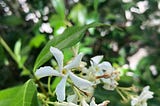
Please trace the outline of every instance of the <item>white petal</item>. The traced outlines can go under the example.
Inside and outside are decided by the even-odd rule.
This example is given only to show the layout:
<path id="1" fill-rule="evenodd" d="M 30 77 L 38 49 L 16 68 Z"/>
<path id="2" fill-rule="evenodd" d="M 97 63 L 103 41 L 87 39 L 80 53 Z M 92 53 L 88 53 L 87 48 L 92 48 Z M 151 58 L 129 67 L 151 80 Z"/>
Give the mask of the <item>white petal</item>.
<path id="1" fill-rule="evenodd" d="M 96 56 L 92 58 L 91 59 L 90 63 L 92 64 L 90 65 L 98 65 L 103 58 L 103 56 L 101 54 L 100 56 Z"/>
<path id="2" fill-rule="evenodd" d="M 75 85 L 81 89 L 85 89 L 92 86 L 93 84 L 89 81 L 76 76 L 76 75 L 71 72 L 69 72 L 69 75 Z"/>
<path id="3" fill-rule="evenodd" d="M 147 86 L 145 87 L 144 87 L 142 92 L 141 93 L 139 97 L 142 99 L 140 100 L 146 100 L 152 98 L 153 98 L 153 92 L 149 91 L 149 88 L 151 87 Z"/>
<path id="4" fill-rule="evenodd" d="M 98 65 L 100 69 L 105 70 L 108 72 L 112 72 L 114 69 L 110 63 L 106 61 L 104 62 L 102 62 L 102 63 Z"/>
<path id="5" fill-rule="evenodd" d="M 98 106 L 95 102 L 95 98 L 92 98 L 91 103 L 90 101 L 90 106 Z"/>
<path id="6" fill-rule="evenodd" d="M 132 98 L 131 102 L 131 106 L 136 106 L 134 105 L 138 104 L 138 98 Z"/>
<path id="7" fill-rule="evenodd" d="M 97 105 L 99 106 L 107 106 L 108 102 L 109 103 L 111 102 L 108 100 L 106 100 L 101 103 Z"/>
<path id="8" fill-rule="evenodd" d="M 58 85 L 57 86 L 55 91 L 57 96 L 58 101 L 62 102 L 63 101 L 65 100 L 65 88 L 66 84 L 67 76 L 63 76 L 65 77 L 62 77 L 62 79 Z"/>
<path id="9" fill-rule="evenodd" d="M 72 62 L 65 66 L 64 68 L 68 69 L 75 68 L 79 66 L 83 56 L 83 54 L 81 53 L 79 54 L 74 58 Z"/>
<path id="10" fill-rule="evenodd" d="M 61 74 L 57 71 L 53 69 L 53 68 L 49 66 L 44 66 L 46 67 L 41 67 L 38 69 L 37 70 L 35 73 L 35 76 L 39 78 L 45 77 L 48 76 L 61 76 Z"/>
<path id="11" fill-rule="evenodd" d="M 59 69 L 61 71 L 63 67 L 63 62 L 64 56 L 62 52 L 62 50 L 61 52 L 58 48 L 52 47 L 50 47 L 50 51 L 53 55 L 58 63 Z"/>

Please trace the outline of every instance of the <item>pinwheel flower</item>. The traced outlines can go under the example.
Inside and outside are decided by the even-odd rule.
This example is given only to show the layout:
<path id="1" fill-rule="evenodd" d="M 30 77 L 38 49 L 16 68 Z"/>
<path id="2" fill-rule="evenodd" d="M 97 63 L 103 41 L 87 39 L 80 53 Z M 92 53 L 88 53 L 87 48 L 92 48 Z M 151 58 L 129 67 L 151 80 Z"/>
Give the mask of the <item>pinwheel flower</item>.
<path id="1" fill-rule="evenodd" d="M 104 89 L 110 90 L 114 90 L 114 89 L 118 84 L 116 80 L 119 78 L 119 72 L 115 71 L 111 64 L 109 62 L 105 61 L 100 63 L 100 62 L 103 58 L 103 56 L 96 56 L 92 58 L 91 59 L 90 64 L 91 62 L 91 66 L 87 71 L 87 69 L 83 71 L 86 72 L 87 75 L 86 78 L 87 79 L 94 82 L 95 84 L 99 84 L 101 79 L 102 83 L 103 81 L 104 87 L 103 85 Z"/>
<path id="2" fill-rule="evenodd" d="M 151 87 L 147 86 L 145 87 L 144 87 L 142 92 L 141 93 L 138 97 L 132 99 L 131 104 L 131 106 L 147 106 L 147 100 L 153 98 L 153 92 L 149 91 L 149 88 Z"/>
<path id="3" fill-rule="evenodd" d="M 57 76 L 62 77 L 61 81 L 60 81 L 55 90 L 57 98 L 58 101 L 62 101 L 61 102 L 65 100 L 65 87 L 67 80 L 68 76 L 70 78 L 75 86 L 82 90 L 92 86 L 92 83 L 89 81 L 81 78 L 75 75 L 71 70 L 78 67 L 80 63 L 83 56 L 83 54 L 81 53 L 76 56 L 70 63 L 65 66 L 63 66 L 63 61 L 64 57 L 63 53 L 59 49 L 54 47 L 50 47 L 50 52 L 52 53 L 56 60 L 58 65 L 58 70 L 53 69 L 51 66 L 47 66 L 41 67 L 38 69 L 37 69 L 35 73 L 36 77 L 40 78 L 48 76 Z"/>

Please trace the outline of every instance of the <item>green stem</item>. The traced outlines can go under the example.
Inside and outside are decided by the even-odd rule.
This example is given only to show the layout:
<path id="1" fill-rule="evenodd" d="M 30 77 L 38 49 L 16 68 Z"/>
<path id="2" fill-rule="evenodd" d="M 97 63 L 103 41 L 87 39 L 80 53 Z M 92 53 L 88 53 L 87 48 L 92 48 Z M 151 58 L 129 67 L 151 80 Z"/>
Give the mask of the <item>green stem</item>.
<path id="1" fill-rule="evenodd" d="M 45 89 L 42 85 L 40 81 L 34 76 L 32 77 L 36 80 L 35 81 L 38 85 L 41 90 L 46 97 L 48 97 L 48 95 Z"/>
<path id="2" fill-rule="evenodd" d="M 2 45 L 10 55 L 17 64 L 18 64 L 18 60 L 17 60 L 16 56 L 7 44 L 0 35 L 0 42 Z M 27 70 L 32 78 L 34 78 L 39 86 L 43 93 L 47 96 L 47 93 L 43 86 L 42 86 L 40 82 L 34 75 L 34 73 L 32 73 L 23 65 L 25 64 L 22 64 L 22 68 L 23 70 Z"/>
<path id="3" fill-rule="evenodd" d="M 129 91 L 132 91 L 132 87 L 126 87 L 128 88 L 124 87 L 118 87 L 118 89 Z"/>
<path id="4" fill-rule="evenodd" d="M 3 39 L 4 38 L 0 37 L 0 42 L 2 45 L 10 55 L 17 64 L 19 64 L 19 61 L 17 59 L 15 54 L 14 53 Z M 30 71 L 22 64 L 22 69 L 28 71 L 30 75 L 31 75 Z"/>
<path id="5" fill-rule="evenodd" d="M 118 88 L 116 90 L 122 98 L 125 102 L 127 100 Z"/>
<path id="6" fill-rule="evenodd" d="M 53 95 L 51 91 L 51 85 L 50 87 L 51 81 L 51 76 L 49 76 L 48 79 L 48 91 L 50 95 Z"/>
<path id="7" fill-rule="evenodd" d="M 82 91 L 80 90 L 73 84 L 71 80 L 68 79 L 67 81 L 69 82 L 72 87 L 74 91 L 78 96 L 81 100 L 82 98 L 82 96 L 80 92 Z"/>
<path id="8" fill-rule="evenodd" d="M 55 106 L 56 103 L 50 101 L 46 101 L 47 104 L 50 104 Z"/>
<path id="9" fill-rule="evenodd" d="M 18 64 L 17 58 L 16 60 L 16 56 L 12 51 L 7 44 L 0 35 L 0 42 L 2 45 L 10 55 Z"/>

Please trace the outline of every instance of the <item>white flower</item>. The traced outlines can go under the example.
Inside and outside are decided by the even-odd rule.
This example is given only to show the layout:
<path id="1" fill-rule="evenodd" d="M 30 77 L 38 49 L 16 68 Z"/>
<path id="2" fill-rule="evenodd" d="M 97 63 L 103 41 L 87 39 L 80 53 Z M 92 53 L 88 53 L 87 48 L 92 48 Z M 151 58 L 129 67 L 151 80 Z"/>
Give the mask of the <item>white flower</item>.
<path id="1" fill-rule="evenodd" d="M 109 62 L 105 61 L 101 63 L 100 62 L 103 58 L 103 56 L 96 56 L 92 58 L 91 59 L 90 64 L 91 62 L 91 66 L 88 70 L 86 69 L 83 71 L 86 72 L 87 76 L 85 78 L 91 81 L 95 82 L 95 84 L 99 84 L 100 83 L 100 79 L 104 84 L 104 89 L 110 90 L 114 90 L 115 86 L 116 88 L 118 84 L 116 80 L 119 78 L 119 72 L 115 71 L 111 64 Z"/>
<path id="2" fill-rule="evenodd" d="M 153 98 L 153 92 L 149 91 L 149 88 L 151 87 L 147 86 L 145 87 L 144 87 L 142 92 L 141 93 L 138 97 L 132 99 L 131 104 L 131 106 L 147 106 L 147 100 Z"/>
<path id="3" fill-rule="evenodd" d="M 82 90 L 92 86 L 92 83 L 87 80 L 81 78 L 76 76 L 75 74 L 71 72 L 71 69 L 78 67 L 80 63 L 83 56 L 83 54 L 81 53 L 76 56 L 70 63 L 63 67 L 63 62 L 64 56 L 62 52 L 59 49 L 52 47 L 50 49 L 51 54 L 52 53 L 56 60 L 58 64 L 58 70 L 56 70 L 49 66 L 42 67 L 37 70 L 35 74 L 38 78 L 40 78 L 48 76 L 58 76 L 62 77 L 62 78 L 58 85 L 57 86 L 55 91 L 57 96 L 58 101 L 64 101 L 65 99 L 65 87 L 68 76 L 70 77 L 75 86 L 76 86 L 80 89 Z"/>

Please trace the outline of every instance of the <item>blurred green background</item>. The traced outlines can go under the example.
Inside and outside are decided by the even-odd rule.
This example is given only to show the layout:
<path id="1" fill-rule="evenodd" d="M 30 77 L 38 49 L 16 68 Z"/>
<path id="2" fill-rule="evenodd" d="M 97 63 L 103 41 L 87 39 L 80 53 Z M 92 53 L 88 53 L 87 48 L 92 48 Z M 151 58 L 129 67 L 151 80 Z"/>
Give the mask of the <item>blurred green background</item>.
<path id="1" fill-rule="evenodd" d="M 51 39 L 55 36 L 59 36 L 67 27 L 74 26 L 82 26 L 94 22 L 99 22 L 112 25 L 110 28 L 102 27 L 89 29 L 86 33 L 80 44 L 80 51 L 85 53 L 84 61 L 89 61 L 88 59 L 96 55 L 104 55 L 104 60 L 111 62 L 114 67 L 121 72 L 121 79 L 119 82 L 119 86 L 129 87 L 135 85 L 140 89 L 146 85 L 150 85 L 151 89 L 154 93 L 154 99 L 148 101 L 149 106 L 159 106 L 160 102 L 160 48 L 160 1 L 158 0 L 85 0 L 0 0 L 0 35 L 14 52 L 18 61 L 17 64 L 12 58 L 6 50 L 0 44 L 0 89 L 4 89 L 10 87 L 24 83 L 29 77 L 27 71 L 22 69 L 22 63 L 29 69 L 32 70 L 34 62 L 39 53 L 49 39 Z M 98 103 L 106 99 L 110 100 L 111 102 L 109 106 L 129 106 L 129 103 L 125 103 L 121 101 L 122 99 L 115 90 L 111 92 L 109 91 L 101 92 L 102 87 L 98 86 L 96 95 Z M 65 60 L 69 59 L 71 53 L 65 48 L 67 58 Z M 52 64 L 49 62 L 45 64 Z"/>

